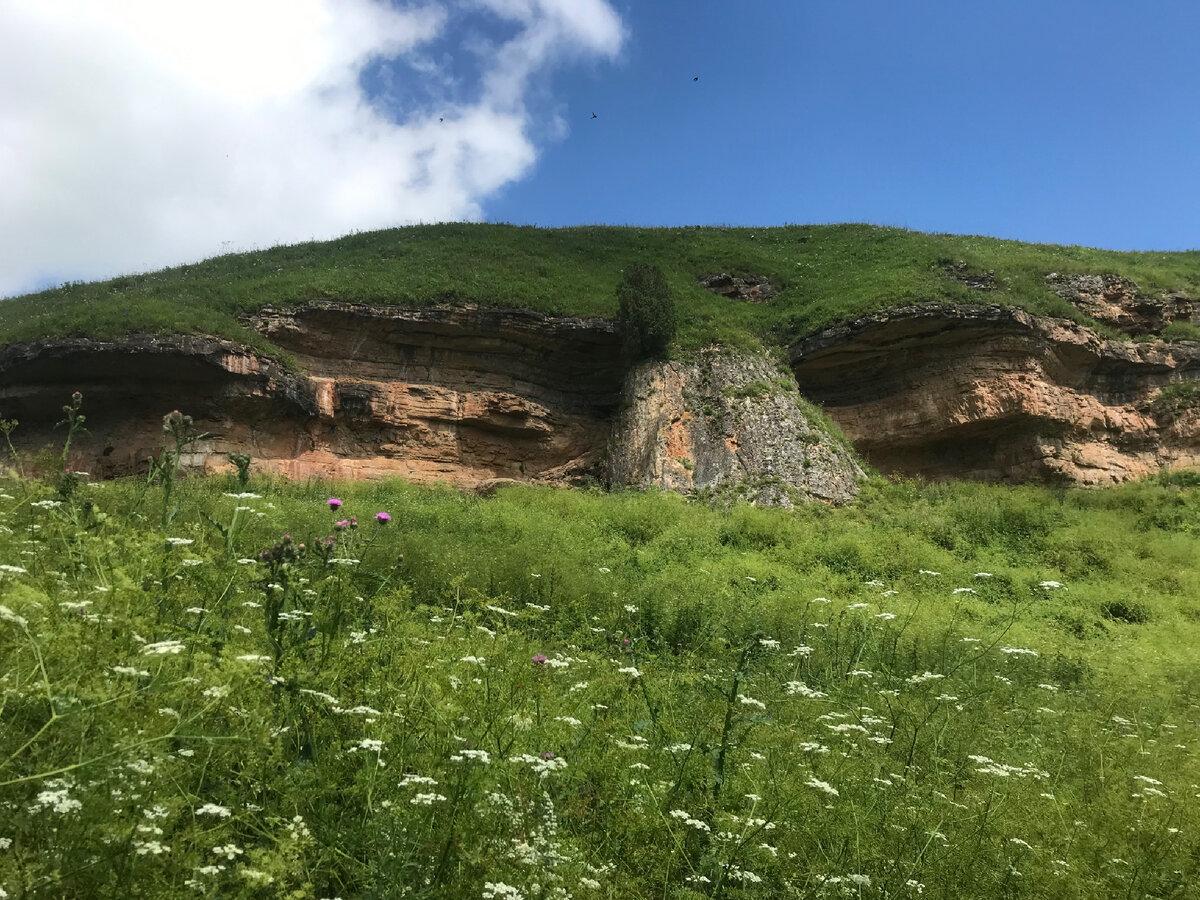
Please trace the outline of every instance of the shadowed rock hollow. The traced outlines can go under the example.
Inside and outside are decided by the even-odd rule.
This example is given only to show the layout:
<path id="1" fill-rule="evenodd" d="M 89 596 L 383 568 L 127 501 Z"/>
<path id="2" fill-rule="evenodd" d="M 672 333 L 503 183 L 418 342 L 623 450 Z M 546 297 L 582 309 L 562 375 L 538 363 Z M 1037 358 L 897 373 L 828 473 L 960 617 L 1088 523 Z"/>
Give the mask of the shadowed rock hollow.
<path id="1" fill-rule="evenodd" d="M 378 477 L 393 475 L 471 485 L 495 477 L 570 481 L 596 470 L 608 437 L 610 413 L 619 402 L 627 361 L 614 326 L 605 320 L 553 319 L 520 310 L 489 310 L 464 307 L 409 310 L 318 304 L 287 311 L 264 310 L 251 324 L 294 357 L 306 375 L 297 375 L 239 345 L 207 338 L 134 336 L 113 342 L 70 339 L 11 346 L 0 352 L 0 404 L 6 416 L 21 420 L 17 436 L 26 447 L 62 442 L 53 429 L 62 404 L 74 389 L 85 392 L 89 432 L 77 439 L 78 463 L 103 476 L 139 471 L 160 442 L 162 414 L 179 407 L 209 435 L 184 462 L 206 470 L 226 469 L 231 452 L 250 452 L 258 466 L 297 478 L 313 476 Z"/>
<path id="2" fill-rule="evenodd" d="M 265 310 L 254 319 L 254 327 L 293 356 L 307 374 L 316 415 L 305 429 L 310 446 L 291 460 L 279 460 L 275 466 L 292 477 L 399 475 L 469 484 L 496 477 L 567 481 L 596 473 L 607 438 L 609 417 L 619 402 L 628 359 L 613 323 L 599 319 L 552 318 L 526 311 L 458 307 L 409 310 L 324 303 L 291 310 Z"/>
<path id="3" fill-rule="evenodd" d="M 819 402 L 852 439 L 857 450 L 879 470 L 942 478 L 969 478 L 993 481 L 1048 479 L 1094 485 L 1143 476 L 1167 466 L 1194 466 L 1200 463 L 1200 419 L 1194 404 L 1164 404 L 1164 387 L 1194 380 L 1200 373 L 1200 344 L 1104 340 L 1091 330 L 1067 320 L 1038 317 L 1013 307 L 929 305 L 893 309 L 812 335 L 791 348 L 791 364 L 802 393 Z"/>

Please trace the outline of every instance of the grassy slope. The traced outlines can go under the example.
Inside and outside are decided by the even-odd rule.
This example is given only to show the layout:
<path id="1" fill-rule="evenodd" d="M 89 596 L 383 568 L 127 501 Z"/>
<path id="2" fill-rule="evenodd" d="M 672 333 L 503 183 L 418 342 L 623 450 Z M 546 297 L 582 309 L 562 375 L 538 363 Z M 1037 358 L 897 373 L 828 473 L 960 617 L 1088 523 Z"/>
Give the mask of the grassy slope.
<path id="1" fill-rule="evenodd" d="M 791 896 L 916 897 L 1028 898 L 1191 897 L 1200 874 L 1196 703 L 1200 700 L 1200 488 L 1145 483 L 1098 491 L 871 483 L 855 507 L 722 511 L 657 493 L 605 495 L 520 487 L 488 499 L 396 483 L 339 485 L 336 490 L 365 527 L 339 536 L 334 565 L 313 554 L 272 570 L 247 560 L 288 532 L 312 545 L 331 528 L 327 484 L 251 483 L 261 498 L 231 499 L 232 480 L 196 480 L 177 487 L 171 500 L 133 480 L 86 488 L 56 508 L 50 486 L 11 480 L 0 485 L 0 562 L 28 571 L 0 570 L 0 839 L 0 885 L 12 896 L 292 896 L 546 897 L 670 898 Z M 180 652 L 155 653 L 146 642 L 179 641 Z M 867 876 L 870 889 L 822 880 Z M 383 530 L 369 521 L 379 508 L 394 516 Z M 273 603 L 293 620 L 268 627 Z M 489 893 L 487 882 L 512 885 L 517 895 Z M 1112 619 L 1113 600 L 1140 624 Z M 462 759 L 462 749 L 487 752 L 490 761 Z"/>
<path id="2" fill-rule="evenodd" d="M 288 305 L 315 298 L 415 306 L 450 300 L 530 308 L 552 313 L 609 317 L 615 314 L 614 290 L 622 267 L 635 259 L 654 262 L 665 270 L 681 310 L 680 348 L 684 351 L 716 341 L 735 346 L 777 343 L 838 320 L 894 305 L 925 301 L 1013 303 L 1038 311 L 1081 318 L 1077 312 L 1044 289 L 1043 276 L 1050 272 L 1116 272 L 1134 278 L 1146 291 L 1183 290 L 1200 296 L 1200 253 L 1125 253 L 950 235 L 934 235 L 863 225 L 799 226 L 767 228 L 682 228 L 578 227 L 553 230 L 500 225 L 446 224 L 356 234 L 335 240 L 225 256 L 186 266 L 94 284 L 79 284 L 0 302 L 0 342 L 59 335 L 116 336 L 133 331 L 211 333 L 272 349 L 237 322 L 238 316 L 267 305 Z M 696 286 L 698 277 L 717 271 L 766 275 L 780 292 L 769 305 L 746 305 L 717 298 Z M 943 260 L 964 260 L 973 271 L 995 270 L 1001 289 L 981 295 L 944 275 Z"/>

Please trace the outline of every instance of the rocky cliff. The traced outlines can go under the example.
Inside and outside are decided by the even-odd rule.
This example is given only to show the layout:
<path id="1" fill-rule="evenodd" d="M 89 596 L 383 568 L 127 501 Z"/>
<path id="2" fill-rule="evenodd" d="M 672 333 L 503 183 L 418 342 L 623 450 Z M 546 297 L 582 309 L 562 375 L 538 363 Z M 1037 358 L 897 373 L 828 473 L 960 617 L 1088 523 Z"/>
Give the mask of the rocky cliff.
<path id="1" fill-rule="evenodd" d="M 969 478 L 996 481 L 1048 479 L 1093 485 L 1141 477 L 1165 467 L 1200 465 L 1200 419 L 1194 389 L 1200 373 L 1200 343 L 1103 339 L 1092 330 L 1065 319 L 1038 317 L 1013 307 L 917 305 L 868 316 L 810 336 L 792 347 L 791 364 L 802 393 L 819 402 L 852 439 L 855 447 L 877 469 L 936 478 Z"/>
<path id="2" fill-rule="evenodd" d="M 800 497 L 842 502 L 853 498 L 863 473 L 848 445 L 830 432 L 822 414 L 800 397 L 793 379 L 761 356 L 709 350 L 691 362 L 643 363 L 630 373 L 626 387 L 627 402 L 614 423 L 608 463 L 609 481 L 620 484 L 658 485 L 680 491 L 707 490 L 764 504 L 789 506 Z"/>
<path id="3" fill-rule="evenodd" d="M 21 421 L 14 438 L 22 450 L 61 445 L 60 409 L 73 390 L 84 392 L 88 431 L 73 443 L 74 463 L 100 477 L 145 471 L 145 460 L 160 446 L 163 413 L 180 408 L 207 434 L 183 463 L 198 470 L 229 470 L 231 453 L 250 453 L 257 468 L 296 477 L 402 477 L 472 486 L 500 479 L 570 484 L 592 480 L 716 493 L 785 505 L 806 497 L 838 502 L 853 497 L 862 471 L 843 439 L 829 434 L 822 415 L 803 398 L 818 402 L 871 464 L 884 472 L 1008 481 L 1049 478 L 1091 485 L 1142 476 L 1166 466 L 1200 466 L 1200 343 L 1108 339 L 1070 320 L 1034 316 L 1014 307 L 917 305 L 871 315 L 807 336 L 789 349 L 791 376 L 766 357 L 710 350 L 685 361 L 633 365 L 612 322 L 470 306 L 408 309 L 314 302 L 306 306 L 263 310 L 246 323 L 287 353 L 288 367 L 229 341 L 195 336 L 44 340 L 0 347 L 0 416 Z M 1055 288 L 1108 321 L 1135 330 L 1193 318 L 1194 300 L 1173 295 L 1150 305 L 1122 280 L 1057 282 Z"/>
<path id="4" fill-rule="evenodd" d="M 0 349 L 0 411 L 22 423 L 15 436 L 26 449 L 62 444 L 54 429 L 63 402 L 76 389 L 85 393 L 88 430 L 73 441 L 73 463 L 99 477 L 141 472 L 162 441 L 162 415 L 182 409 L 205 435 L 182 460 L 187 467 L 205 471 L 230 470 L 230 453 L 249 453 L 257 468 L 293 477 L 390 477 L 476 486 L 502 479 L 568 484 L 606 479 L 615 484 L 660 485 L 674 490 L 745 485 L 744 495 L 762 502 L 789 504 L 803 497 L 845 501 L 854 495 L 861 472 L 848 449 L 824 443 L 811 410 L 806 414 L 792 382 L 763 358 L 707 353 L 698 364 L 646 363 L 631 374 L 631 360 L 611 321 L 548 317 L 527 311 L 445 306 L 416 310 L 318 303 L 286 310 L 264 309 L 248 323 L 293 359 L 296 372 L 233 343 L 209 338 L 136 335 L 114 342 L 74 339 L 34 342 Z M 671 418 L 688 403 L 695 405 L 695 427 L 679 427 Z M 771 378 L 771 396 L 737 396 L 737 391 Z"/>
<path id="5" fill-rule="evenodd" d="M 113 343 L 69 338 L 0 348 L 0 411 L 22 423 L 16 435 L 26 447 L 59 442 L 52 429 L 64 399 L 77 389 L 85 393 L 89 432 L 75 441 L 79 464 L 102 476 L 141 471 L 161 440 L 161 416 L 176 407 L 191 415 L 208 437 L 196 445 L 184 464 L 210 471 L 228 468 L 229 453 L 250 453 L 259 467 L 295 478 L 400 476 L 470 485 L 497 477 L 568 482 L 599 471 L 613 410 L 618 406 L 628 361 L 613 325 L 607 321 L 546 317 L 524 311 L 450 307 L 410 310 L 320 303 L 285 311 L 264 310 L 250 323 L 296 359 L 300 375 L 233 343 L 198 337 L 163 338 L 138 334 Z"/>

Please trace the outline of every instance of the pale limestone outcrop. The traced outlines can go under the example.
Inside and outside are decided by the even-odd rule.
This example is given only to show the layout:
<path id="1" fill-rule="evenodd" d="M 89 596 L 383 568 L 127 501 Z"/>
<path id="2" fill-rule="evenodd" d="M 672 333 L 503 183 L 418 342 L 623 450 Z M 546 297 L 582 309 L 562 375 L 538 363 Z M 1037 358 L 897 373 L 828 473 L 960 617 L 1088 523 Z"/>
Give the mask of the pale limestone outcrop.
<path id="1" fill-rule="evenodd" d="M 941 478 L 959 477 L 993 481 L 1017 481 L 1046 478 L 1084 484 L 1100 484 L 1141 477 L 1169 466 L 1193 467 L 1200 464 L 1200 417 L 1195 409 L 1168 409 L 1155 402 L 1164 385 L 1200 377 L 1200 343 L 1107 341 L 1088 328 L 1066 320 L 1038 317 L 1013 307 L 930 304 L 889 310 L 814 334 L 791 348 L 792 367 L 802 392 L 821 403 L 867 461 L 881 470 Z"/>
<path id="2" fill-rule="evenodd" d="M 847 501 L 855 495 L 863 473 L 849 448 L 827 431 L 822 415 L 798 395 L 791 375 L 781 372 L 767 357 L 710 349 L 688 362 L 646 362 L 631 371 L 626 386 L 626 402 L 614 422 L 607 469 L 611 483 L 653 485 L 684 492 L 708 490 L 765 504 L 788 506 L 799 500 Z"/>

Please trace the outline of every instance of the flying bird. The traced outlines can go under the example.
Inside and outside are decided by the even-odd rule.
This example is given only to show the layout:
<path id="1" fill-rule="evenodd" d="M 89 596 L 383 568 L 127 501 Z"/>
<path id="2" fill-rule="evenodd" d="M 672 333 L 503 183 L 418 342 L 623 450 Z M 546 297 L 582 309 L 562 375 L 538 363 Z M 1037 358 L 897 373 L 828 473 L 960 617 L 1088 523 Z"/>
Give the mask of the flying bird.
<path id="1" fill-rule="evenodd" d="M 594 119 L 598 118 L 597 114 L 593 112 L 591 115 L 591 118 Z"/>
<path id="2" fill-rule="evenodd" d="M 698 76 L 694 76 L 696 77 L 693 77 L 693 82 L 697 82 L 699 81 L 699 77 Z"/>

